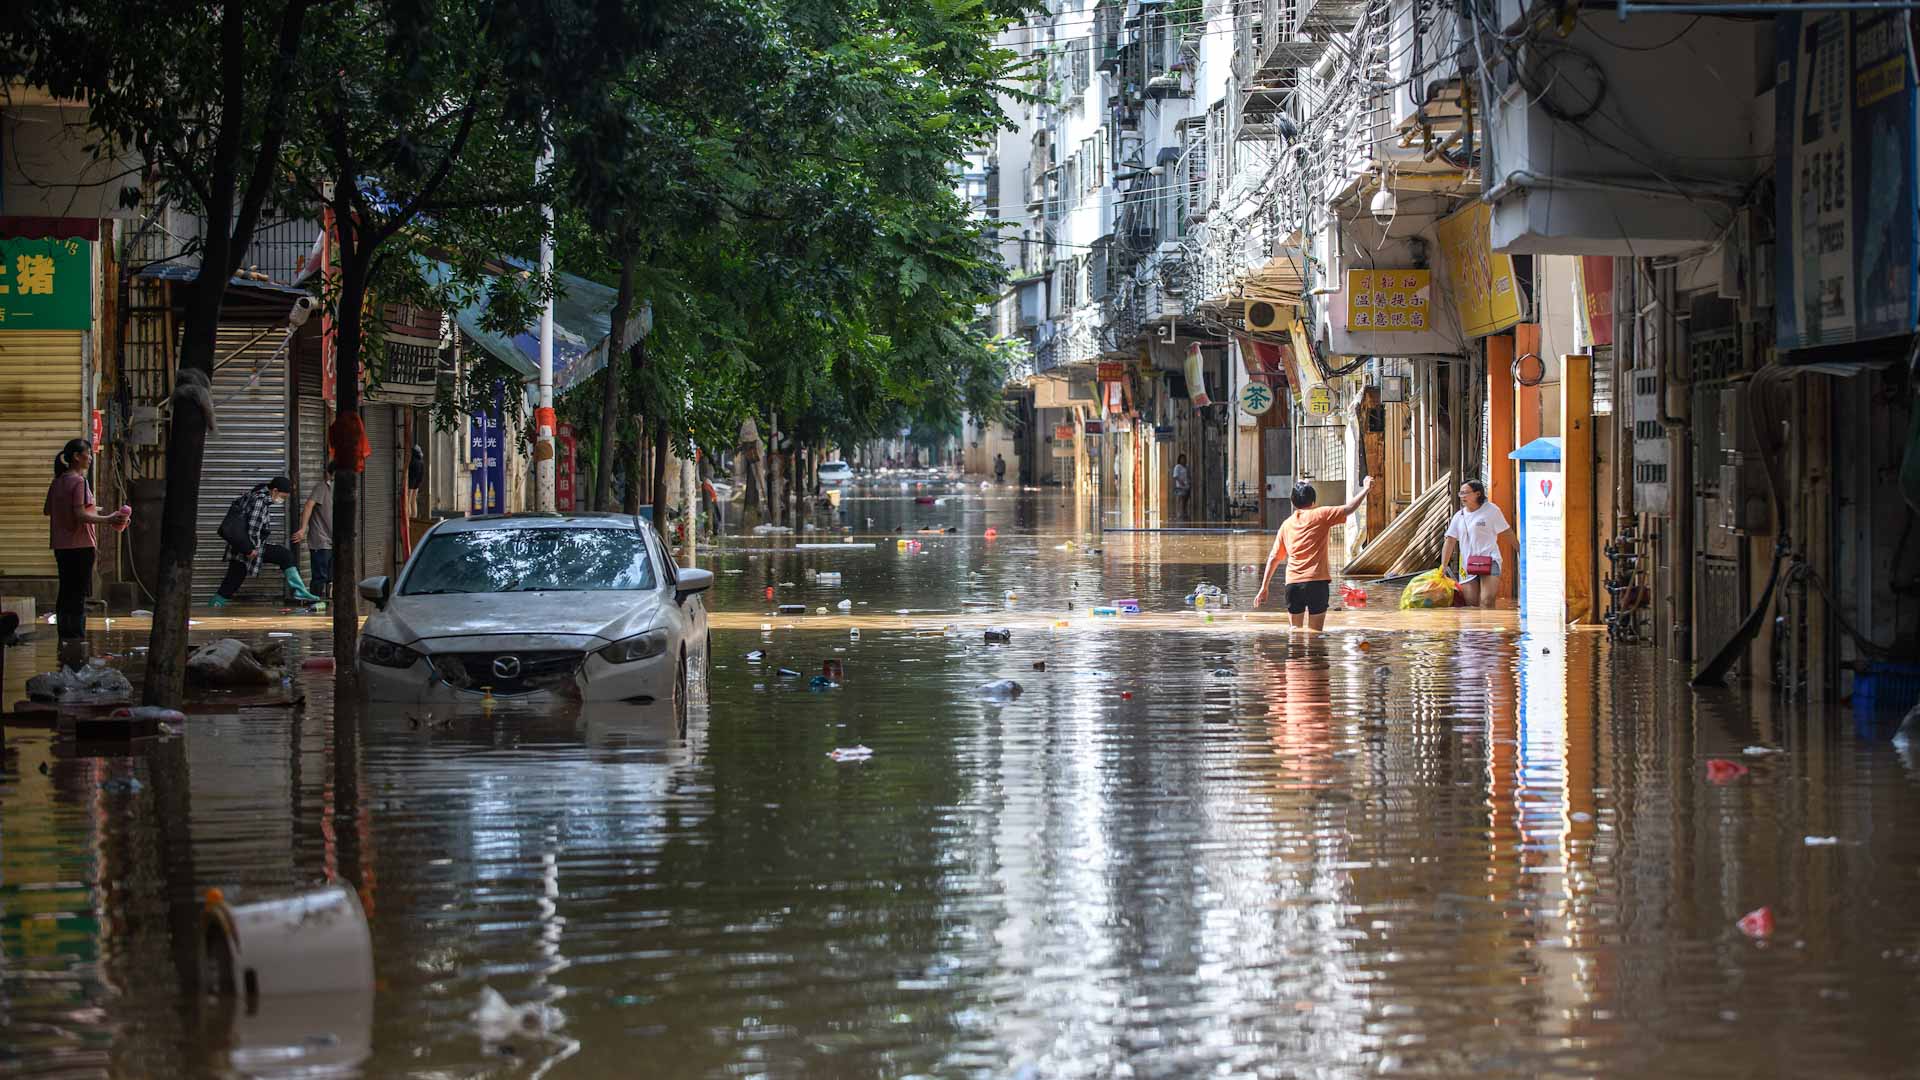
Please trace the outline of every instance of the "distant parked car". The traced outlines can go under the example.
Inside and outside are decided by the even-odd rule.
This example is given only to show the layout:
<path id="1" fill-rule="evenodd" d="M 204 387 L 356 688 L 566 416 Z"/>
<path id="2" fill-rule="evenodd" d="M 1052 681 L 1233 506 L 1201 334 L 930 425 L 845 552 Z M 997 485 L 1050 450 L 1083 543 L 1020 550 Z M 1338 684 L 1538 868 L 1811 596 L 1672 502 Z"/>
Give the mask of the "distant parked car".
<path id="1" fill-rule="evenodd" d="M 828 461 L 820 465 L 818 474 L 820 484 L 824 487 L 842 487 L 850 485 L 854 480 L 853 469 L 845 461 Z"/>
<path id="2" fill-rule="evenodd" d="M 690 673 L 704 671 L 709 660 L 707 617 L 701 595 L 714 584 L 711 571 L 676 567 L 652 526 L 622 514 L 533 514 L 446 520 L 427 533 L 396 579 L 373 577 L 359 583 L 360 594 L 378 607 L 361 635 L 357 668 L 371 700 L 460 704 L 485 698 L 671 703 L 676 720 L 684 721 Z"/>

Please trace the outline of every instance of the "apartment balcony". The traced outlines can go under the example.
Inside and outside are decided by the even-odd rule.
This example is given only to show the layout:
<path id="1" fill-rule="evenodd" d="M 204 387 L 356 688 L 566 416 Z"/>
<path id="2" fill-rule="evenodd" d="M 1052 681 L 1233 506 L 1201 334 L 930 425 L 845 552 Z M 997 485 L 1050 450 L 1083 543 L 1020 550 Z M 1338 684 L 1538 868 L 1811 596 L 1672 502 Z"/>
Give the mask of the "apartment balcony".
<path id="1" fill-rule="evenodd" d="M 1369 0 L 1298 0 L 1299 12 L 1299 28 L 1304 31 L 1346 32 L 1352 30 L 1364 15 L 1369 5 Z"/>

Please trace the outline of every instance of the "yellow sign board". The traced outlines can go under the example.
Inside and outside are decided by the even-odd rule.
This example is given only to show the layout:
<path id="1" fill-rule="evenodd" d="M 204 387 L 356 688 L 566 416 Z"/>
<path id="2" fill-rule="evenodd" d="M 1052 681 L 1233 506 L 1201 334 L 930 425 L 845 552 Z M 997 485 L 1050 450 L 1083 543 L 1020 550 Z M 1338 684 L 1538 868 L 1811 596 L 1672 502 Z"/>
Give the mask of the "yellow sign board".
<path id="1" fill-rule="evenodd" d="M 1348 332 L 1422 332 L 1431 329 L 1431 272 L 1423 269 L 1369 269 L 1348 271 L 1346 286 Z"/>
<path id="2" fill-rule="evenodd" d="M 1323 416 L 1331 413 L 1332 409 L 1330 392 L 1325 385 L 1318 385 L 1311 388 L 1307 395 L 1307 410 L 1310 414 Z"/>
<path id="3" fill-rule="evenodd" d="M 1436 232 L 1439 241 L 1443 283 L 1457 312 L 1463 335 L 1477 339 L 1512 326 L 1521 321 L 1520 298 L 1511 256 L 1491 251 L 1489 206 L 1476 201 L 1458 213 L 1437 223 Z"/>

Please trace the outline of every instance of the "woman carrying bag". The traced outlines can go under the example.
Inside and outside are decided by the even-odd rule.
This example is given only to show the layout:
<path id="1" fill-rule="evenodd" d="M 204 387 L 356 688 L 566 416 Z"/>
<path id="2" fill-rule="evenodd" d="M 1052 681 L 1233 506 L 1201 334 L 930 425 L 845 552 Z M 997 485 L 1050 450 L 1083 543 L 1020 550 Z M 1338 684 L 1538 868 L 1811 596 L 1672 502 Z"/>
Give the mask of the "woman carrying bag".
<path id="1" fill-rule="evenodd" d="M 1456 554 L 1460 560 L 1458 567 L 1461 606 L 1491 609 L 1496 607 L 1500 589 L 1498 579 L 1503 571 L 1503 545 L 1512 530 L 1500 508 L 1486 499 L 1484 483 L 1470 479 L 1460 486 L 1459 495 L 1462 506 L 1449 523 L 1445 537 L 1441 567 L 1445 571 L 1454 567 Z"/>
<path id="2" fill-rule="evenodd" d="M 273 505 L 284 502 L 291 495 L 291 482 L 284 476 L 277 476 L 266 482 L 255 486 L 232 502 L 220 526 L 220 537 L 227 545 L 228 568 L 215 596 L 210 601 L 210 607 L 221 608 L 229 605 L 248 577 L 257 572 L 263 560 L 281 568 L 287 585 L 296 599 L 305 603 L 317 603 L 322 599 L 308 591 L 299 573 L 295 556 L 288 547 L 266 544 L 271 525 L 270 510 Z"/>

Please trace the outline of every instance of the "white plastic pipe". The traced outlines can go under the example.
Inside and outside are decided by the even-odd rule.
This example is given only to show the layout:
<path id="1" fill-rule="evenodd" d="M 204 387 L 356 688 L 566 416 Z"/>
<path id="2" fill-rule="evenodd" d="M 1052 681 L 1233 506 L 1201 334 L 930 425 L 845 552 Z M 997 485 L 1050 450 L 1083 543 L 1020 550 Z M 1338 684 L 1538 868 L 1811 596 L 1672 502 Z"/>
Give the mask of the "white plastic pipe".
<path id="1" fill-rule="evenodd" d="M 554 341 L 553 318 L 554 306 L 551 291 L 543 306 L 539 324 L 538 409 L 536 416 L 536 509 L 550 513 L 557 509 L 556 486 L 555 434 L 552 410 L 554 406 L 553 359 Z M 551 203 L 542 206 L 544 227 L 540 245 L 539 268 L 544 281 L 551 281 L 554 260 L 553 237 L 555 217 Z M 553 161 L 551 146 L 545 143 L 537 163 L 537 181 L 544 182 L 551 170 Z"/>

